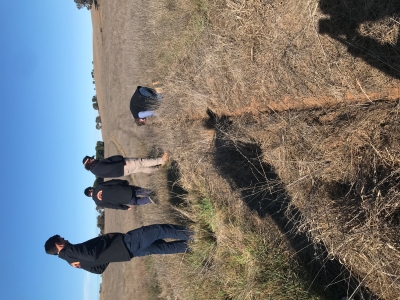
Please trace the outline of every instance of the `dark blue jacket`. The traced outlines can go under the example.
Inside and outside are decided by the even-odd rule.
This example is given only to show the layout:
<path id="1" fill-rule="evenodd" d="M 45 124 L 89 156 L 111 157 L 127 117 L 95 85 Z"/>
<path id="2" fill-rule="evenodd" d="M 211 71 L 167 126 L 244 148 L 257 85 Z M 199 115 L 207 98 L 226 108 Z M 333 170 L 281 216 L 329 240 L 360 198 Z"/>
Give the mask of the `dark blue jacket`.
<path id="1" fill-rule="evenodd" d="M 105 270 L 110 262 L 117 262 L 128 261 L 131 259 L 131 255 L 126 246 L 123 240 L 124 233 L 113 233 L 112 238 L 107 234 L 92 239 L 80 244 L 71 244 L 67 245 L 59 252 L 58 257 L 68 262 L 70 265 L 75 262 L 80 262 L 81 268 L 92 273 L 98 274 L 102 274 Z"/>
<path id="2" fill-rule="evenodd" d="M 126 205 L 131 201 L 134 196 L 134 190 L 139 187 L 134 186 L 130 186 L 128 181 L 124 180 L 114 179 L 112 180 L 103 182 L 98 184 L 92 193 L 92 198 L 98 207 L 108 208 L 122 210 L 126 210 L 130 207 Z M 102 190 L 102 200 L 97 199 L 97 193 Z"/>
<path id="3" fill-rule="evenodd" d="M 150 111 L 155 109 L 159 106 L 159 102 L 156 97 L 157 97 L 157 93 L 153 90 L 149 88 L 147 88 L 154 96 L 154 98 L 143 96 L 139 91 L 139 89 L 143 87 L 142 86 L 138 86 L 133 95 L 130 102 L 130 110 L 134 118 L 137 119 L 139 118 L 139 112 L 144 111 Z"/>
<path id="4" fill-rule="evenodd" d="M 90 170 L 96 176 L 105 178 L 120 177 L 124 175 L 124 171 L 125 161 L 123 156 L 119 155 L 115 155 L 98 161 Z"/>

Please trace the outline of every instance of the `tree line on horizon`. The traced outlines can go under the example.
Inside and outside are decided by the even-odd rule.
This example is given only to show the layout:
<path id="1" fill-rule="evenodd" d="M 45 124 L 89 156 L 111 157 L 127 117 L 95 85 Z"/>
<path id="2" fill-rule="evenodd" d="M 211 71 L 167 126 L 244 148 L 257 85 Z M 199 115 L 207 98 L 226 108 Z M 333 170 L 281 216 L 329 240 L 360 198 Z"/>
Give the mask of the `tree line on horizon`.
<path id="1" fill-rule="evenodd" d="M 98 110 L 99 110 L 99 108 L 97 100 L 97 95 L 94 95 L 92 98 L 92 103 L 93 109 Z M 97 116 L 95 120 L 96 124 L 96 129 L 99 130 L 102 128 L 101 121 L 101 117 L 99 116 Z M 94 77 L 94 69 L 92 69 L 91 74 L 91 76 L 93 80 L 93 84 L 95 84 Z M 93 64 L 93 61 L 92 62 Z"/>
<path id="2" fill-rule="evenodd" d="M 95 110 L 99 110 L 97 99 L 97 97 L 95 94 L 92 98 L 92 105 Z"/>
<path id="3" fill-rule="evenodd" d="M 74 0 L 74 2 L 75 2 L 78 9 L 87 8 L 89 10 L 90 10 L 92 6 L 94 1 L 92 0 Z"/>

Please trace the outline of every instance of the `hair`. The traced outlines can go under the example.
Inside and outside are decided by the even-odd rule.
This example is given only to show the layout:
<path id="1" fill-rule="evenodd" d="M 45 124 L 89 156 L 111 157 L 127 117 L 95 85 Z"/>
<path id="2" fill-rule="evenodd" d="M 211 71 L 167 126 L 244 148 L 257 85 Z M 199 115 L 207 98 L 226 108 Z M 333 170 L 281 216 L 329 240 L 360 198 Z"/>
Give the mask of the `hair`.
<path id="1" fill-rule="evenodd" d="M 60 235 L 54 235 L 47 240 L 45 244 L 45 251 L 47 254 L 54 255 L 58 255 L 58 250 L 56 246 L 56 243 L 60 241 Z"/>
<path id="2" fill-rule="evenodd" d="M 85 161 L 88 159 L 94 158 L 94 156 L 88 156 L 86 155 L 83 160 L 82 163 L 85 164 Z"/>
<path id="3" fill-rule="evenodd" d="M 92 187 L 88 187 L 84 190 L 84 194 L 88 197 L 91 197 L 90 192 L 94 190 L 94 188 Z"/>
<path id="4" fill-rule="evenodd" d="M 135 122 L 137 126 L 144 126 L 145 124 L 141 122 L 140 123 L 140 119 L 135 119 Z"/>

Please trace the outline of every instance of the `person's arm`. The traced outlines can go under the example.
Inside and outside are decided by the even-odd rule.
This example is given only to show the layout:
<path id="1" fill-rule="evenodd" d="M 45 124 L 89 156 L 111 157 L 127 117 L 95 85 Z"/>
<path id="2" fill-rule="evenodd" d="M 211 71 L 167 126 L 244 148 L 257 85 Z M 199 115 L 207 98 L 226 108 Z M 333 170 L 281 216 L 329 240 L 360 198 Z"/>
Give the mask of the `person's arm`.
<path id="1" fill-rule="evenodd" d="M 103 183 L 101 184 L 104 186 L 108 186 L 125 185 L 129 185 L 129 182 L 127 180 L 113 179 L 112 180 L 106 181 Z"/>
<path id="2" fill-rule="evenodd" d="M 106 239 L 109 239 L 109 236 L 103 235 L 104 236 L 97 237 L 80 244 L 75 244 L 68 247 L 67 251 L 67 255 L 75 260 L 75 262 L 80 262 L 80 265 L 84 261 L 95 261 L 105 249 L 107 244 Z"/>
<path id="3" fill-rule="evenodd" d="M 96 274 L 102 274 L 105 270 L 108 267 L 109 263 L 94 265 L 96 266 L 86 266 L 85 263 L 82 265 L 81 266 L 80 262 L 75 262 L 71 263 L 71 266 L 75 268 L 83 269 L 89 272 Z"/>
<path id="4" fill-rule="evenodd" d="M 105 158 L 99 161 L 96 165 L 104 165 L 102 166 L 109 165 L 120 164 L 121 162 L 125 162 L 124 157 L 120 155 L 116 155 L 114 156 L 110 156 L 112 157 Z"/>
<path id="5" fill-rule="evenodd" d="M 118 163 L 122 161 L 125 162 L 124 157 L 121 155 L 116 155 L 109 157 L 106 159 L 105 160 L 109 163 Z"/>
<path id="6" fill-rule="evenodd" d="M 114 204 L 106 202 L 97 202 L 96 205 L 105 208 L 107 208 L 121 210 L 128 210 L 129 208 L 129 206 L 121 204 Z"/>
<path id="7" fill-rule="evenodd" d="M 87 269 L 87 271 L 88 271 L 95 274 L 102 274 L 106 269 L 108 267 L 109 263 L 104 263 L 106 264 L 102 264 L 94 266 L 93 266 Z"/>
<path id="8" fill-rule="evenodd" d="M 156 114 L 152 111 L 140 111 L 138 114 L 139 118 L 143 118 L 142 119 L 152 116 L 156 116 Z"/>

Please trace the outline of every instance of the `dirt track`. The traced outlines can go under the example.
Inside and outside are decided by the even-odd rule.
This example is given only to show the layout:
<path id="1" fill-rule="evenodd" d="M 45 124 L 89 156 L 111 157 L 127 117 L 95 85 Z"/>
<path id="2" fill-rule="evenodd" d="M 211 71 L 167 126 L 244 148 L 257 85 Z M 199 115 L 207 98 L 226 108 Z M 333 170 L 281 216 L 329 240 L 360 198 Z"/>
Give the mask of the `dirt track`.
<path id="1" fill-rule="evenodd" d="M 102 124 L 102 132 L 106 156 L 121 154 L 130 157 L 137 157 L 145 154 L 138 143 L 137 134 L 129 108 L 130 98 L 137 85 L 146 85 L 152 78 L 151 66 L 147 63 L 152 60 L 152 51 L 142 51 L 136 46 L 139 40 L 142 46 L 151 49 L 149 34 L 151 30 L 151 24 L 144 25 L 148 19 L 148 11 L 138 9 L 138 7 L 145 7 L 146 1 L 137 1 L 133 6 L 131 1 L 118 1 L 118 5 L 113 1 L 101 1 L 98 9 L 91 9 L 93 29 L 93 50 L 96 90 Z M 149 299 L 146 286 L 146 267 L 143 259 L 135 259 L 130 262 L 110 265 L 103 275 L 103 279 L 101 299 L 134 299 Z M 151 208 L 144 207 L 139 210 L 127 211 L 106 210 L 106 232 L 125 232 L 145 224 L 140 215 L 148 213 Z M 147 177 L 136 176 L 133 180 L 137 185 L 146 186 Z"/>

